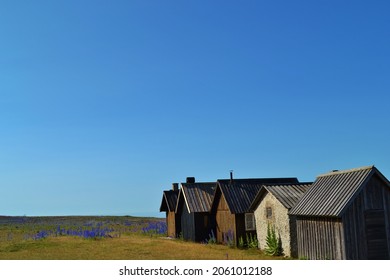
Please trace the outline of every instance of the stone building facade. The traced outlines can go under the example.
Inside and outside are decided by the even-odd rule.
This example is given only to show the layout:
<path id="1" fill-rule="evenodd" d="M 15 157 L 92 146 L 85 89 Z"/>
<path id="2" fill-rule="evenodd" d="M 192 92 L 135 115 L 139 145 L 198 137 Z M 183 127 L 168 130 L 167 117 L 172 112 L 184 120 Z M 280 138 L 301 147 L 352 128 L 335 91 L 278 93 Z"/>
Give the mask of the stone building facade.
<path id="1" fill-rule="evenodd" d="M 266 241 L 268 224 L 274 227 L 277 235 L 280 239 L 284 255 L 293 257 L 297 257 L 296 216 L 289 216 L 289 209 L 294 206 L 299 199 L 307 190 L 310 187 L 311 183 L 297 183 L 299 184 L 279 185 L 264 185 L 257 195 L 250 208 L 254 212 L 256 224 L 257 237 L 259 242 L 259 248 L 263 250 L 266 248 Z"/>
<path id="2" fill-rule="evenodd" d="M 283 252 L 285 256 L 293 256 L 296 252 L 296 237 L 295 241 L 290 239 L 291 234 L 290 225 L 291 222 L 288 214 L 288 210 L 270 193 L 266 193 L 265 196 L 254 213 L 255 214 L 256 226 L 257 235 L 259 243 L 259 248 L 263 250 L 267 247 L 266 246 L 267 228 L 269 224 L 275 227 L 275 232 L 280 238 L 282 244 Z"/>

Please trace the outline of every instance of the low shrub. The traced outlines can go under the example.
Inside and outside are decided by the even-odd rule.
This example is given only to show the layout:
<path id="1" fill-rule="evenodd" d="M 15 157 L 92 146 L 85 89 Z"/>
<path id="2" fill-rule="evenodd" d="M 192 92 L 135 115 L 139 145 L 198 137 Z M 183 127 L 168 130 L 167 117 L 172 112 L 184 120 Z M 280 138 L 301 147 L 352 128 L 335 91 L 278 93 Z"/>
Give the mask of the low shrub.
<path id="1" fill-rule="evenodd" d="M 249 234 L 249 236 L 247 233 L 246 237 L 247 243 L 247 247 L 250 248 L 258 248 L 258 240 L 256 235 Z"/>
<path id="2" fill-rule="evenodd" d="M 281 245 L 281 240 L 279 235 L 279 239 L 276 235 L 274 226 L 271 226 L 268 222 L 267 228 L 266 245 L 265 252 L 267 255 L 274 256 L 282 256 L 283 254 L 283 249 Z"/>

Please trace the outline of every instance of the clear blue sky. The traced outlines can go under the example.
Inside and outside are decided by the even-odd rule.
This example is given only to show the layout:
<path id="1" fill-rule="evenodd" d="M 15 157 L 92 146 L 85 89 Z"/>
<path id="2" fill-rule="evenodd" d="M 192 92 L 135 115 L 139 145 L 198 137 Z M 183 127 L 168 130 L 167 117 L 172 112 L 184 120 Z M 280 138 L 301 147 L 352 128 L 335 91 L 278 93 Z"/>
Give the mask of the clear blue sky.
<path id="1" fill-rule="evenodd" d="M 0 215 L 158 215 L 163 190 L 171 188 L 171 182 L 183 182 L 188 175 L 200 181 L 211 181 L 229 177 L 229 170 L 233 169 L 235 178 L 295 176 L 302 181 L 312 181 L 318 175 L 333 169 L 346 169 L 374 164 L 386 177 L 390 176 L 390 1 L 261 1 L 68 1 L 0 1 Z"/>

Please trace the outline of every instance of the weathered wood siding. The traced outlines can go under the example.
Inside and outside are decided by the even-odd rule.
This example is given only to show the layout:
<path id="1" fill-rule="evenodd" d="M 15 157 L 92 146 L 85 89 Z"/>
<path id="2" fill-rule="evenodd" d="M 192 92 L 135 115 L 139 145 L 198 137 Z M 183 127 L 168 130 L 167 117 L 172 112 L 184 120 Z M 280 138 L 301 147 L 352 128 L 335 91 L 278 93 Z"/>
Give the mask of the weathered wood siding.
<path id="1" fill-rule="evenodd" d="M 180 203 L 179 208 L 178 214 L 176 217 L 176 236 L 180 236 L 184 239 L 190 241 L 199 242 L 203 242 L 210 237 L 209 235 L 213 229 L 215 234 L 215 219 L 208 213 L 190 213 L 188 209 L 184 203 Z"/>
<path id="2" fill-rule="evenodd" d="M 314 260 L 329 259 L 345 259 L 343 227 L 341 219 L 335 218 L 328 218 L 312 217 L 298 216 L 297 221 L 298 258 L 306 258 Z"/>
<path id="3" fill-rule="evenodd" d="M 189 212 L 187 208 L 183 203 L 183 207 L 181 213 L 181 236 L 186 240 L 195 241 L 195 224 L 194 213 L 189 213 Z"/>
<path id="4" fill-rule="evenodd" d="M 386 188 L 384 191 L 383 201 L 384 205 L 385 223 L 385 228 L 387 235 L 387 248 L 390 255 L 390 191 Z"/>
<path id="5" fill-rule="evenodd" d="M 297 231 L 297 217 L 295 216 L 289 216 L 289 224 L 290 242 L 290 256 L 295 258 L 298 257 L 298 250 Z M 284 246 L 283 243 L 282 246 Z"/>
<path id="6" fill-rule="evenodd" d="M 176 219 L 175 212 L 171 211 L 167 211 L 166 213 L 167 229 L 167 235 L 170 237 L 176 237 Z"/>
<path id="7" fill-rule="evenodd" d="M 390 210 L 390 191 L 378 177 L 374 175 L 365 187 L 354 200 L 342 217 L 344 226 L 346 257 L 348 259 L 388 259 L 390 254 L 390 226 L 389 216 Z"/>
<path id="8" fill-rule="evenodd" d="M 227 234 L 232 234 L 234 239 L 235 239 L 236 235 L 236 222 L 235 215 L 231 214 L 225 199 L 222 194 L 221 196 L 220 194 L 219 199 L 217 206 L 216 215 L 215 214 L 216 238 L 218 243 L 225 243 L 226 241 L 225 239 Z"/>

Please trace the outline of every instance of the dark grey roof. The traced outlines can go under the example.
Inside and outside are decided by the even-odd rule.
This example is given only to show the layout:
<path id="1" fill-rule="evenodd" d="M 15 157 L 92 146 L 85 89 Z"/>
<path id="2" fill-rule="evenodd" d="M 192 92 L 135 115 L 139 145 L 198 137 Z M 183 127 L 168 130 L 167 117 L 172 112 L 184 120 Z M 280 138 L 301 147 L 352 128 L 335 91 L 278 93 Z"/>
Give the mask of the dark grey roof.
<path id="1" fill-rule="evenodd" d="M 310 187 L 312 183 L 301 183 L 297 184 L 285 184 L 267 185 L 263 185 L 259 191 L 250 207 L 250 210 L 253 211 L 257 208 L 263 197 L 267 192 L 271 193 L 284 207 L 288 209 L 292 208 L 303 195 Z"/>
<path id="2" fill-rule="evenodd" d="M 163 191 L 163 196 L 160 208 L 160 212 L 165 212 L 169 211 L 170 212 L 175 211 L 177 201 L 179 192 L 178 190 L 171 190 L 167 191 Z"/>
<path id="3" fill-rule="evenodd" d="M 185 205 L 186 203 L 187 208 L 190 213 L 195 212 L 195 213 L 202 212 L 209 212 L 211 208 L 211 204 L 214 196 L 214 192 L 216 187 L 216 182 L 203 182 L 201 183 L 181 183 L 181 186 L 179 195 L 178 200 L 184 199 Z M 176 207 L 176 213 L 178 210 L 176 205 Z"/>
<path id="4" fill-rule="evenodd" d="M 368 167 L 365 167 L 341 171 L 332 172 L 318 176 L 315 182 L 290 211 L 289 213 L 293 215 L 316 216 L 341 217 L 341 216 L 351 201 L 357 196 L 360 191 L 372 176 L 373 174 L 377 174 L 390 186 L 388 181 L 373 165 Z"/>
<path id="5" fill-rule="evenodd" d="M 224 180 L 217 180 L 218 187 L 222 193 L 227 203 L 231 213 L 236 214 L 245 213 L 249 211 L 249 208 L 256 196 L 258 192 L 264 184 L 281 184 L 298 183 L 297 178 L 260 178 L 256 179 L 234 179 L 232 183 L 230 179 Z"/>

